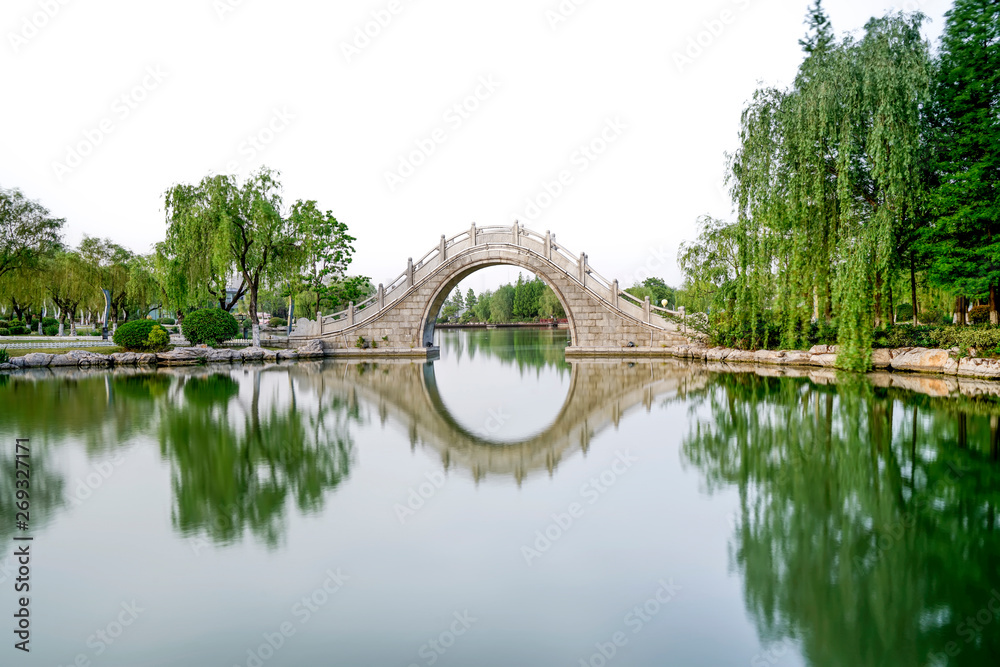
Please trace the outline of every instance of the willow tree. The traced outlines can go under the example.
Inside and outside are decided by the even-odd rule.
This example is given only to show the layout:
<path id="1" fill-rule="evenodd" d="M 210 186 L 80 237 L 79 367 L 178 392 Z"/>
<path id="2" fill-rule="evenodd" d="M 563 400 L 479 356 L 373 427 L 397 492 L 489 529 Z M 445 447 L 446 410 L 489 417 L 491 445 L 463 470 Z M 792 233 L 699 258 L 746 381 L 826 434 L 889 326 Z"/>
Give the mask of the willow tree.
<path id="1" fill-rule="evenodd" d="M 202 275 L 211 275 L 210 270 L 217 270 L 224 279 L 234 274 L 241 280 L 248 296 L 248 308 L 252 326 L 253 346 L 260 345 L 260 324 L 256 306 L 260 289 L 268 281 L 286 277 L 302 266 L 304 254 L 297 226 L 291 217 L 282 216 L 281 184 L 277 179 L 279 174 L 265 167 L 250 175 L 246 182 L 240 183 L 231 175 L 208 176 L 196 185 L 176 185 L 166 192 L 167 246 L 183 247 L 188 255 L 199 238 L 204 268 Z"/>
<path id="2" fill-rule="evenodd" d="M 352 244 L 355 238 L 349 235 L 347 225 L 337 220 L 331 211 L 321 211 L 314 200 L 305 201 L 299 200 L 294 203 L 291 210 L 292 224 L 300 230 L 305 258 L 304 267 L 298 279 L 305 290 L 315 293 L 315 302 L 314 313 L 320 313 L 322 299 L 331 297 L 336 290 L 335 284 L 344 278 L 345 272 L 351 261 L 354 250 Z"/>
<path id="3" fill-rule="evenodd" d="M 79 247 L 79 253 L 90 268 L 91 274 L 89 281 L 99 289 L 107 289 L 110 295 L 110 319 L 117 324 L 121 320 L 127 320 L 128 316 L 127 308 L 128 288 L 132 263 L 135 259 L 135 254 L 128 249 L 108 239 L 84 236 Z"/>
<path id="4" fill-rule="evenodd" d="M 759 340 L 761 323 L 769 319 L 781 325 L 781 345 L 788 347 L 804 346 L 810 321 L 837 317 L 839 351 L 838 366 L 863 371 L 870 367 L 870 350 L 875 324 L 891 320 L 891 279 L 900 264 L 897 248 L 901 230 L 910 225 L 922 201 L 921 154 L 921 105 L 928 95 L 929 47 L 920 34 L 922 14 L 896 14 L 868 21 L 862 39 L 847 37 L 838 43 L 830 39 L 829 23 L 818 3 L 809 13 L 810 34 L 803 43 L 807 55 L 790 89 L 759 89 L 741 117 L 741 146 L 730 158 L 730 182 L 738 216 L 739 267 L 734 316 L 752 340 Z"/>
<path id="5" fill-rule="evenodd" d="M 95 273 L 78 251 L 61 251 L 45 263 L 42 275 L 48 297 L 59 309 L 59 336 L 64 335 L 67 318 L 70 323 L 70 335 L 76 336 L 76 316 L 82 304 L 100 290 L 92 281 Z"/>

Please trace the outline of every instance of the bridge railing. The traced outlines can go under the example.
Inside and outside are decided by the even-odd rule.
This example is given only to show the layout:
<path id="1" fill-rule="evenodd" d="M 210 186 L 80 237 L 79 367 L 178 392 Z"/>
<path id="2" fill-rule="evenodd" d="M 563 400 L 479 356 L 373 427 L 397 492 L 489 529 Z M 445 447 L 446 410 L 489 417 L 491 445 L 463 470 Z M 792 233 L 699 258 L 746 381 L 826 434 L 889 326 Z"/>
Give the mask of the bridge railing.
<path id="1" fill-rule="evenodd" d="M 442 236 L 442 241 L 414 263 L 410 260 L 406 269 L 382 290 L 381 305 L 378 293 L 358 304 L 322 318 L 321 334 L 335 333 L 373 318 L 400 299 L 414 286 L 428 277 L 449 258 L 475 245 L 488 244 L 510 244 L 528 249 L 544 257 L 568 277 L 603 301 L 634 318 L 660 328 L 666 328 L 668 318 L 684 318 L 684 311 L 672 311 L 639 299 L 618 286 L 617 281 L 610 281 L 590 267 L 585 254 L 575 255 L 564 248 L 551 233 L 542 234 L 519 226 L 487 226 L 479 228 L 473 226 L 449 238 Z"/>

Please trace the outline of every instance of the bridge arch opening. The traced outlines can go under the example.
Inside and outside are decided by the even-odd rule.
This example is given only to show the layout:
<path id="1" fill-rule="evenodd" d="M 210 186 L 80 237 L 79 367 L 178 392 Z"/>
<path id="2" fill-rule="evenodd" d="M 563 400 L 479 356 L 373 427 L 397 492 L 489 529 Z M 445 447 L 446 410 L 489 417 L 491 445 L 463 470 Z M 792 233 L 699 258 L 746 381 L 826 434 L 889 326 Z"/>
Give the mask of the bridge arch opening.
<path id="1" fill-rule="evenodd" d="M 526 263 L 521 263 L 508 258 L 500 259 L 484 258 L 462 268 L 441 284 L 428 303 L 423 313 L 423 346 L 434 346 L 434 336 L 438 318 L 446 302 L 462 282 L 473 274 L 485 268 L 496 266 L 511 266 L 523 269 L 543 282 L 553 293 L 564 311 L 570 338 L 570 345 L 577 345 L 577 335 L 575 322 L 566 297 L 556 283 L 536 268 Z"/>

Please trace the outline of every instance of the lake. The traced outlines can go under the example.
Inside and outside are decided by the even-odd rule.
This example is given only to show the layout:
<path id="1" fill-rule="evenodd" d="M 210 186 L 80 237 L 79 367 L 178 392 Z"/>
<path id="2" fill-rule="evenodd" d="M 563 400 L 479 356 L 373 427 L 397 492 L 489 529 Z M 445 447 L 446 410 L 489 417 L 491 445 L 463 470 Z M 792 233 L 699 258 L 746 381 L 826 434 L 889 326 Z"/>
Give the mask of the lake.
<path id="1" fill-rule="evenodd" d="M 987 390 L 944 396 L 932 378 L 906 388 L 865 376 L 710 366 L 671 359 L 566 361 L 564 330 L 438 331 L 438 361 L 306 362 L 285 365 L 49 372 L 0 378 L 0 437 L 2 448 L 0 582 L 5 615 L 15 610 L 15 438 L 31 438 L 31 653 L 16 652 L 9 632 L 0 665 L 451 666 L 851 665 L 995 665 L 1000 651 L 1000 400 Z"/>

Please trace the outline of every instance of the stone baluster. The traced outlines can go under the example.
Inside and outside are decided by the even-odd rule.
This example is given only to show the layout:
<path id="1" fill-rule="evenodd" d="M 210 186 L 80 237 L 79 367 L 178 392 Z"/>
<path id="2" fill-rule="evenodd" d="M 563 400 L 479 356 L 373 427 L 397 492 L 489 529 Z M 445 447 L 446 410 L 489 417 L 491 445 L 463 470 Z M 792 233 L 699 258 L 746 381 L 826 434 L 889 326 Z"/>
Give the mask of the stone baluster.
<path id="1" fill-rule="evenodd" d="M 586 253 L 581 252 L 579 260 L 579 279 L 585 288 L 586 286 L 586 278 L 588 266 L 587 257 Z"/>
<path id="2" fill-rule="evenodd" d="M 545 235 L 544 250 L 545 259 L 551 261 L 552 257 L 551 253 L 552 243 L 552 237 L 551 233 L 547 230 Z"/>
<path id="3" fill-rule="evenodd" d="M 317 311 L 317 319 L 319 335 L 322 336 L 323 334 L 323 327 L 324 323 L 323 320 L 323 316 L 321 312 Z"/>
<path id="4" fill-rule="evenodd" d="M 512 227 L 513 244 L 517 246 L 520 245 L 520 229 L 518 221 L 515 221 Z"/>
<path id="5" fill-rule="evenodd" d="M 385 292 L 383 284 L 379 283 L 377 291 L 377 306 L 379 311 L 383 310 L 385 306 Z"/>
<path id="6" fill-rule="evenodd" d="M 347 310 L 348 318 L 348 326 L 353 326 L 355 322 L 355 302 L 350 302 Z M 647 299 L 648 302 L 648 296 Z"/>
<path id="7" fill-rule="evenodd" d="M 644 313 L 644 321 L 648 323 L 650 320 L 650 315 L 651 311 L 650 306 L 650 298 L 648 295 L 644 297 L 644 307 L 643 305 Z"/>
<path id="8" fill-rule="evenodd" d="M 477 231 L 476 224 L 472 223 L 470 230 L 470 245 L 473 246 L 477 245 Z"/>
<path id="9" fill-rule="evenodd" d="M 614 279 L 612 283 L 611 290 L 611 303 L 614 308 L 619 308 L 619 283 L 617 279 Z"/>
<path id="10" fill-rule="evenodd" d="M 439 263 L 442 264 L 446 261 L 446 237 L 443 233 L 440 238 L 439 249 Z"/>
<path id="11" fill-rule="evenodd" d="M 408 259 L 406 273 L 406 287 L 408 288 L 413 286 L 414 282 L 414 270 L 412 257 Z"/>

